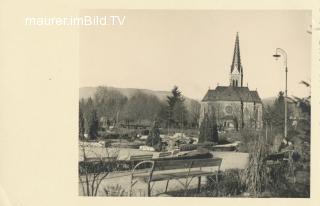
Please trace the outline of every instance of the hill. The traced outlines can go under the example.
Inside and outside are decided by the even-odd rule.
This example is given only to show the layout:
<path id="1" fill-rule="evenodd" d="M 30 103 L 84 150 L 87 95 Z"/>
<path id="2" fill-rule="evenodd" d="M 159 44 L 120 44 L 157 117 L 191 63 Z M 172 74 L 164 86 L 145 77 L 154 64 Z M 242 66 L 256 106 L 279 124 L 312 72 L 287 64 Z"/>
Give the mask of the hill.
<path id="1" fill-rule="evenodd" d="M 133 96 L 135 93 L 140 92 L 150 95 L 154 95 L 155 96 L 161 100 L 165 100 L 167 95 L 171 95 L 169 91 L 157 91 L 145 89 L 127 88 L 122 88 L 110 87 L 106 87 L 109 89 L 116 90 L 123 94 L 124 95 L 129 98 Z M 80 99 L 83 98 L 85 99 L 91 97 L 93 98 L 95 93 L 97 89 L 97 87 L 81 87 L 79 91 L 79 97 Z"/>
<path id="2" fill-rule="evenodd" d="M 168 95 L 172 94 L 171 93 L 170 91 L 158 91 L 146 89 L 128 88 L 106 87 L 118 91 L 127 97 L 129 98 L 133 96 L 135 93 L 140 92 L 150 95 L 152 95 L 156 96 L 159 100 L 164 101 L 166 101 Z M 79 99 L 83 98 L 85 99 L 91 97 L 93 98 L 95 93 L 97 89 L 97 87 L 81 87 L 79 90 Z M 185 100 L 185 104 L 188 109 L 190 107 L 192 102 L 198 102 L 199 104 L 199 101 L 193 99 L 188 97 L 184 96 Z"/>

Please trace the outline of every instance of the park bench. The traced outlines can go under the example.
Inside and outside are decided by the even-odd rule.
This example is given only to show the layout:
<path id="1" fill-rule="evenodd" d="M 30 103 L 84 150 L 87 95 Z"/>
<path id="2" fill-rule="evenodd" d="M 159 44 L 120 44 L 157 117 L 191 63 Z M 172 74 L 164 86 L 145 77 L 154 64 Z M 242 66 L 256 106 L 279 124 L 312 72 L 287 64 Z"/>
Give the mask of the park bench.
<path id="1" fill-rule="evenodd" d="M 293 183 L 295 183 L 296 179 L 295 173 L 294 162 L 295 157 L 294 156 L 294 150 L 285 150 L 280 152 L 271 154 L 266 157 L 265 160 L 267 165 L 270 166 L 279 165 L 284 163 L 285 162 L 286 162 L 288 167 L 290 176 L 292 177 Z"/>
<path id="2" fill-rule="evenodd" d="M 167 191 L 170 180 L 177 180 L 183 186 L 186 192 L 193 178 L 198 177 L 198 192 L 200 191 L 201 181 L 201 176 L 210 177 L 215 176 L 216 181 L 218 181 L 218 175 L 222 161 L 222 158 L 207 158 L 205 159 L 179 159 L 167 160 L 159 159 L 143 161 L 137 164 L 133 169 L 131 173 L 131 176 L 129 192 L 129 196 L 131 196 L 133 186 L 139 181 L 147 184 L 147 195 L 150 196 L 152 188 L 157 181 L 167 181 L 165 191 L 166 193 Z M 213 166 L 217 168 L 217 170 L 213 170 Z M 181 179 L 185 179 L 185 181 L 181 181 Z M 204 171 L 203 168 L 208 168 Z M 151 188 L 151 181 L 153 184 Z M 144 169 L 139 169 L 139 167 L 142 168 Z"/>
<path id="3" fill-rule="evenodd" d="M 271 161 L 287 161 L 291 163 L 293 160 L 293 158 L 294 150 L 286 150 L 276 153 L 274 153 L 269 155 L 265 158 L 268 162 L 268 160 Z"/>
<path id="4" fill-rule="evenodd" d="M 134 161 L 139 160 L 149 160 L 153 158 L 153 154 L 145 154 L 143 155 L 132 155 L 130 156 L 130 160 Z"/>
<path id="5" fill-rule="evenodd" d="M 163 158 L 172 156 L 174 154 L 171 152 L 162 152 L 160 153 L 159 154 L 159 158 Z"/>
<path id="6" fill-rule="evenodd" d="M 85 160 L 84 161 L 88 162 L 92 162 L 105 161 L 115 160 L 117 158 L 115 157 L 87 157 L 83 159 Z"/>

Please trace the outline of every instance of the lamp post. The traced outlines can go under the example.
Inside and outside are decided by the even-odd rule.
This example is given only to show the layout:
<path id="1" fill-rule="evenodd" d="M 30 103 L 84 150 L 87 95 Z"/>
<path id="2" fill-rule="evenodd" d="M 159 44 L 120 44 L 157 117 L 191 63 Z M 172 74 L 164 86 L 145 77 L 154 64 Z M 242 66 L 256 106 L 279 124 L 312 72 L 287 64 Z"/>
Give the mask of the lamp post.
<path id="1" fill-rule="evenodd" d="M 276 53 L 272 56 L 276 58 L 276 61 L 280 56 L 281 58 L 281 53 L 284 57 L 285 71 L 285 100 L 284 98 L 285 102 L 285 118 L 284 133 L 284 137 L 287 141 L 287 75 L 288 71 L 287 64 L 287 55 L 286 51 L 280 48 L 276 48 Z"/>

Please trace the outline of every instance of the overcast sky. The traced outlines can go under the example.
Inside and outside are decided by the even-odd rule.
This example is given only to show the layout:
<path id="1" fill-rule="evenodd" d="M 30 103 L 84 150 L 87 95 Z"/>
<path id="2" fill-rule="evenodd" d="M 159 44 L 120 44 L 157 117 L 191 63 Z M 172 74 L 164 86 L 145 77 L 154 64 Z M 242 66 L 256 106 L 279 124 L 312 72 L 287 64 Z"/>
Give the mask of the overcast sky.
<path id="1" fill-rule="evenodd" d="M 302 85 L 298 83 L 302 80 L 310 81 L 311 53 L 311 35 L 307 32 L 311 21 L 311 11 L 287 11 L 283 10 L 273 11 L 235 11 L 227 10 L 223 11 L 203 10 L 135 10 L 128 11 L 106 10 L 81 11 L 87 15 L 126 15 L 124 26 L 84 27 L 80 29 L 80 87 L 101 85 L 128 88 L 141 88 L 155 90 L 170 90 L 176 84 L 187 97 L 202 99 L 209 87 L 214 88 L 218 85 L 229 85 L 229 74 L 232 61 L 236 32 L 239 32 L 241 60 L 243 65 L 244 77 L 244 85 L 248 85 L 251 90 L 257 90 L 262 98 L 275 96 L 280 90 L 284 90 L 285 71 L 283 59 L 275 60 L 272 56 L 278 46 L 288 53 L 288 95 L 305 96 L 310 92 Z"/>

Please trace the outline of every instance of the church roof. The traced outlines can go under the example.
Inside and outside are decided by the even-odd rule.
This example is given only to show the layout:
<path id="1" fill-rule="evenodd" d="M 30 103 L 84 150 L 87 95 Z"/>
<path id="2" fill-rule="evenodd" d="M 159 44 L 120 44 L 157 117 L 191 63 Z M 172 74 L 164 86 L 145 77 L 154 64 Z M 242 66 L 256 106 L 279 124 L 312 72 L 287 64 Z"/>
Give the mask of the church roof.
<path id="1" fill-rule="evenodd" d="M 208 90 L 202 101 L 234 101 L 253 102 L 261 102 L 261 100 L 259 96 L 257 91 L 250 91 L 248 87 L 243 87 L 223 86 L 217 86 L 215 90 Z"/>

